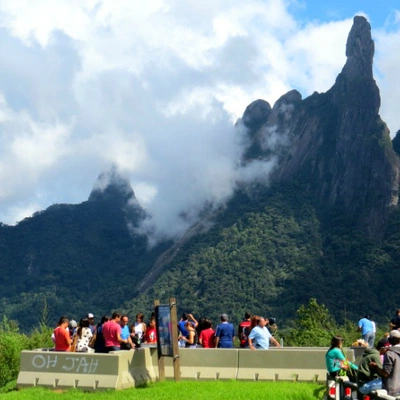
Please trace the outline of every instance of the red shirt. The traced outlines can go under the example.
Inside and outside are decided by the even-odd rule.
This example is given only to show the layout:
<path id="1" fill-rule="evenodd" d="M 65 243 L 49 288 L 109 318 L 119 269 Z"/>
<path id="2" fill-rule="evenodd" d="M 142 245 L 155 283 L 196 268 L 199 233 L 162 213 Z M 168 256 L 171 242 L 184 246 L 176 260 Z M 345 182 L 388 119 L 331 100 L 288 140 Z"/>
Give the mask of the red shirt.
<path id="1" fill-rule="evenodd" d="M 145 336 L 145 342 L 148 343 L 156 343 L 157 341 L 157 337 L 156 328 L 152 328 L 150 327 L 146 329 Z"/>
<path id="2" fill-rule="evenodd" d="M 207 328 L 209 329 L 202 330 L 200 334 L 199 340 L 201 341 L 203 348 L 214 348 L 215 346 L 215 331 L 211 328 Z"/>
<path id="3" fill-rule="evenodd" d="M 121 330 L 121 326 L 116 322 L 112 320 L 111 320 L 103 324 L 102 332 L 105 344 L 105 347 L 109 347 L 113 346 L 120 347 L 120 343 L 118 340 L 118 334 L 120 334 Z"/>
<path id="4" fill-rule="evenodd" d="M 64 328 L 60 326 L 54 330 L 55 344 L 55 350 L 58 351 L 69 351 L 71 342 L 69 332 Z"/>

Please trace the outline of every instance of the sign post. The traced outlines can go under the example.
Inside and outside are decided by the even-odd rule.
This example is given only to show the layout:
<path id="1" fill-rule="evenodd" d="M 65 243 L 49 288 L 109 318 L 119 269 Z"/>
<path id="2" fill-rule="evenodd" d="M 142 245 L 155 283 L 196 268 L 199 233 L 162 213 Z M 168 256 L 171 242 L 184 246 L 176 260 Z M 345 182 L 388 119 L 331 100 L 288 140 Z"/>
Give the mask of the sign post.
<path id="1" fill-rule="evenodd" d="M 172 357 L 173 361 L 174 377 L 175 381 L 179 381 L 180 377 L 180 369 L 179 350 L 178 341 L 177 322 L 176 301 L 174 298 L 170 298 L 169 304 L 163 305 L 157 300 L 154 301 L 156 318 L 157 340 L 159 374 L 159 380 L 161 381 L 165 380 L 165 370 L 164 357 Z"/>

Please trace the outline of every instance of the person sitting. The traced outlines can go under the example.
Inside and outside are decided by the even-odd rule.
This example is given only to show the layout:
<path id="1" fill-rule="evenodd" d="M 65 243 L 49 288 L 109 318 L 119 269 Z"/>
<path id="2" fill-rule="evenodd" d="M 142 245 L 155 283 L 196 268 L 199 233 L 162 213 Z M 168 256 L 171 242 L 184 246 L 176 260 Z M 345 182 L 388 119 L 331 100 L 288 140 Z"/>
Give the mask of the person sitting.
<path id="1" fill-rule="evenodd" d="M 367 348 L 362 355 L 361 359 L 358 365 L 357 378 L 357 382 L 360 387 L 366 383 L 379 377 L 378 373 L 368 365 L 372 362 L 375 362 L 377 366 L 382 367 L 381 359 L 380 356 L 380 352 L 378 348 Z M 384 349 L 383 345 L 380 349 Z"/>
<path id="2" fill-rule="evenodd" d="M 377 362 L 371 362 L 369 365 L 370 367 L 375 369 L 379 375 L 383 378 L 383 388 L 386 389 L 389 395 L 395 397 L 400 395 L 400 330 L 392 330 L 389 336 L 389 340 L 391 347 L 385 352 L 382 368 L 380 368 Z"/>
<path id="3" fill-rule="evenodd" d="M 345 374 L 346 371 L 357 370 L 358 368 L 356 365 L 347 360 L 345 356 L 342 348 L 343 338 L 339 336 L 334 336 L 331 341 L 331 345 L 327 352 L 325 356 L 326 366 L 331 379 L 335 378 L 341 374 Z"/>

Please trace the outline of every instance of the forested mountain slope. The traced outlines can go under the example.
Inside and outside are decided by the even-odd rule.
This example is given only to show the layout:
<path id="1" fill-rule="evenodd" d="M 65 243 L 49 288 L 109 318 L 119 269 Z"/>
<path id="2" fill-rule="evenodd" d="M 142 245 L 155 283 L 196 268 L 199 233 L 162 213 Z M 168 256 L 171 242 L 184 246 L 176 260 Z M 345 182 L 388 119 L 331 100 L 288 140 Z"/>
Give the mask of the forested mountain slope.
<path id="1" fill-rule="evenodd" d="M 238 134 L 244 131 L 248 137 L 238 169 L 254 163 L 272 163 L 276 166 L 262 182 L 238 183 L 238 189 L 228 202 L 216 210 L 203 212 L 201 221 L 175 242 L 169 241 L 150 248 L 148 239 L 139 228 L 147 214 L 136 201 L 131 185 L 113 170 L 98 179 L 88 201 L 77 205 L 55 205 L 13 226 L 0 225 L 1 309 L 11 318 L 18 319 L 24 328 L 35 324 L 46 299 L 52 321 L 63 313 L 77 319 L 89 311 L 99 315 L 121 307 L 133 314 L 139 311 L 151 312 L 154 298 L 167 301 L 170 296 L 177 297 L 179 309 L 217 320 L 220 312 L 227 312 L 236 323 L 246 310 L 287 321 L 293 320 L 296 309 L 312 297 L 325 304 L 337 318 L 354 318 L 369 313 L 378 321 L 400 306 L 396 277 L 400 272 L 400 212 L 398 208 L 399 172 L 399 135 L 391 142 L 388 129 L 379 116 L 380 98 L 372 73 L 374 47 L 368 22 L 362 17 L 355 17 L 346 48 L 347 62 L 330 90 L 304 99 L 295 89 L 282 96 L 272 107 L 264 100 L 257 100 L 249 105 L 236 125 Z"/>

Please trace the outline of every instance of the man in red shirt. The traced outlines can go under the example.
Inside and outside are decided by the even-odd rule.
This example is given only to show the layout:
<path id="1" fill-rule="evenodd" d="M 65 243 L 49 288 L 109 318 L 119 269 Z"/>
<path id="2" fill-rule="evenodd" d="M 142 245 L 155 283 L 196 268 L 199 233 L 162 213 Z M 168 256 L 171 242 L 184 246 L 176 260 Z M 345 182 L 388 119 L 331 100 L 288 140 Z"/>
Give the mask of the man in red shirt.
<path id="1" fill-rule="evenodd" d="M 57 327 L 54 331 L 55 351 L 69 351 L 72 341 L 70 337 L 69 332 L 67 328 L 69 324 L 69 320 L 66 316 L 62 316 L 59 321 L 59 325 Z"/>
<path id="2" fill-rule="evenodd" d="M 211 320 L 207 319 L 206 319 L 204 324 L 205 328 L 201 332 L 199 338 L 199 342 L 202 346 L 204 348 L 214 348 L 215 346 L 215 332 L 212 328 L 212 324 Z"/>
<path id="3" fill-rule="evenodd" d="M 112 315 L 112 319 L 104 324 L 102 330 L 104 340 L 105 344 L 105 349 L 106 353 L 113 351 L 117 351 L 121 350 L 121 343 L 128 343 L 128 340 L 126 338 L 125 340 L 121 338 L 121 325 L 120 327 L 121 314 L 118 312 L 114 312 Z"/>

